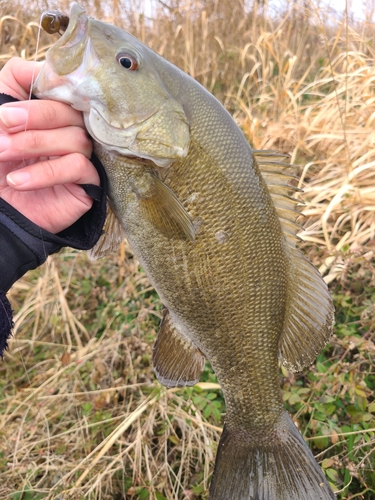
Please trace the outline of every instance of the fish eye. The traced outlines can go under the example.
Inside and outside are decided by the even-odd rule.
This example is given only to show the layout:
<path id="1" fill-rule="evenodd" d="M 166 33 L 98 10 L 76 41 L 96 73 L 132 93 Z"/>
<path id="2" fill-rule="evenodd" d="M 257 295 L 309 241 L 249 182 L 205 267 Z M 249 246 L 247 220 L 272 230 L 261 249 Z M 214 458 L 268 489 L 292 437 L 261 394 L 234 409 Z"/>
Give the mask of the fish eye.
<path id="1" fill-rule="evenodd" d="M 118 63 L 126 69 L 133 71 L 135 71 L 139 68 L 139 64 L 136 58 L 130 54 L 124 52 L 120 52 L 116 57 Z"/>

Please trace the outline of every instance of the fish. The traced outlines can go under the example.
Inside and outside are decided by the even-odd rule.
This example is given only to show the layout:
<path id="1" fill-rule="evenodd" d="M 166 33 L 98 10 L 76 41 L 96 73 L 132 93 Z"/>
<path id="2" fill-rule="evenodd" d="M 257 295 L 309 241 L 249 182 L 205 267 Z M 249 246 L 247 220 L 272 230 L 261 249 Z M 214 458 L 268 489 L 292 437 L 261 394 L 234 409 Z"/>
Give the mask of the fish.
<path id="1" fill-rule="evenodd" d="M 73 4 L 66 23 L 66 15 L 51 20 L 48 12 L 43 25 L 53 32 L 63 31 L 62 37 L 46 52 L 46 60 L 33 87 L 33 93 L 39 98 L 61 101 L 82 112 L 86 128 L 93 141 L 94 152 L 104 166 L 108 179 L 109 212 L 103 236 L 91 253 L 93 258 L 104 256 L 113 251 L 125 236 L 163 303 L 163 317 L 153 351 L 153 363 L 157 379 L 166 387 L 193 386 L 200 378 L 206 359 L 210 362 L 223 391 L 226 404 L 225 422 L 218 448 L 210 490 L 210 500 L 329 500 L 335 496 L 319 465 L 284 407 L 280 385 L 280 361 L 289 370 L 298 371 L 310 365 L 330 338 L 334 317 L 334 310 L 328 289 L 319 272 L 297 248 L 299 205 L 293 181 L 294 171 L 285 153 L 253 150 L 233 119 L 216 98 L 195 80 L 119 27 L 89 17 L 79 4 Z"/>

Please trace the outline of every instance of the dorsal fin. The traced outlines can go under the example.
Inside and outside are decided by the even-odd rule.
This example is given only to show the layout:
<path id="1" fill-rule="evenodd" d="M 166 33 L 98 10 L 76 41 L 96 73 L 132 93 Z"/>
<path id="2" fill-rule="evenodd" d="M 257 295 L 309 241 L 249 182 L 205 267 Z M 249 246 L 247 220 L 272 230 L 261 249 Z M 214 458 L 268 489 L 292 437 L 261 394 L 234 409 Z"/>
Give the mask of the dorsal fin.
<path id="1" fill-rule="evenodd" d="M 263 177 L 266 182 L 280 220 L 283 232 L 286 240 L 289 257 L 289 275 L 285 318 L 283 331 L 279 343 L 279 355 L 284 366 L 292 371 L 299 371 L 310 365 L 329 339 L 331 334 L 334 318 L 334 308 L 327 286 L 319 272 L 303 255 L 296 247 L 296 242 L 300 239 L 297 234 L 302 227 L 295 221 L 302 215 L 297 207 L 301 202 L 293 197 L 294 193 L 302 190 L 291 184 L 292 179 L 296 179 L 295 171 L 296 167 L 287 162 L 289 155 L 284 154 L 273 151 L 253 151 L 254 155 Z"/>
<path id="2" fill-rule="evenodd" d="M 276 151 L 260 150 L 255 150 L 253 153 L 262 175 L 266 183 L 280 219 L 283 231 L 289 242 L 298 241 L 297 232 L 301 231 L 301 226 L 295 222 L 301 214 L 297 207 L 301 202 L 292 196 L 297 192 L 301 192 L 302 190 L 292 185 L 290 181 L 298 179 L 296 172 L 297 167 L 289 163 L 290 157 L 288 154 L 280 153 Z"/>

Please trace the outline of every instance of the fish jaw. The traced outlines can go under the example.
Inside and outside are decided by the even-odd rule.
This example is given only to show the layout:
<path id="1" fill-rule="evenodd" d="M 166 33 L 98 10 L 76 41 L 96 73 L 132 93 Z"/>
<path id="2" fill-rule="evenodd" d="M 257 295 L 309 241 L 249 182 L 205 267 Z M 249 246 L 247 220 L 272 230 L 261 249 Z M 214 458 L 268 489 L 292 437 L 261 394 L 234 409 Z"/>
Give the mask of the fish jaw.
<path id="1" fill-rule="evenodd" d="M 74 108 L 85 113 L 89 113 L 92 106 L 92 96 L 100 91 L 96 81 L 89 76 L 94 69 L 99 64 L 99 60 L 92 46 L 88 30 L 89 19 L 85 14 L 85 10 L 78 4 L 73 4 L 71 9 L 68 27 L 61 38 L 47 51 L 46 60 L 33 86 L 33 93 L 37 98 L 55 100 L 69 104 Z"/>
<path id="2" fill-rule="evenodd" d="M 67 75 L 59 74 L 51 63 L 47 59 L 42 68 L 33 86 L 33 94 L 40 99 L 47 99 L 59 101 L 70 105 L 75 109 L 84 113 L 90 113 L 92 106 L 92 101 L 87 94 L 87 88 L 89 83 L 90 89 L 90 94 L 100 90 L 93 79 L 88 82 L 89 65 L 79 65 L 76 70 Z M 84 53 L 84 57 L 87 61 L 90 57 L 93 65 L 95 56 L 87 50 Z"/>
<path id="3" fill-rule="evenodd" d="M 61 38 L 48 50 L 45 62 L 33 86 L 33 92 L 38 98 L 55 100 L 69 104 L 74 108 L 84 113 L 85 126 L 93 139 L 108 150 L 127 156 L 135 156 L 153 161 L 159 167 L 169 166 L 172 162 L 186 156 L 189 150 L 190 134 L 188 120 L 181 104 L 174 99 L 162 83 L 154 68 L 152 58 L 159 58 L 129 34 L 117 27 L 89 18 L 82 7 L 77 4 L 73 4 L 70 14 L 68 27 Z M 139 62 L 139 71 L 130 72 L 123 68 L 116 59 L 120 50 L 133 54 Z"/>

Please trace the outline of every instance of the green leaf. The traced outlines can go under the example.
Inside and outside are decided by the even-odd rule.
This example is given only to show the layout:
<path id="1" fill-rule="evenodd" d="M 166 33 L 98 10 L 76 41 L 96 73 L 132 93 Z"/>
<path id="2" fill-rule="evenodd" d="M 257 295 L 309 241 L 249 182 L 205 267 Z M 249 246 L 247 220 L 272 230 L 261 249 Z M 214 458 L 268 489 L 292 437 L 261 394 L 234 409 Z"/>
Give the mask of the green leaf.
<path id="1" fill-rule="evenodd" d="M 165 497 L 160 493 L 156 491 L 155 492 L 155 496 L 156 500 L 169 500 Z"/>
<path id="2" fill-rule="evenodd" d="M 313 440 L 314 441 L 314 445 L 319 449 L 323 449 L 327 448 L 329 444 L 329 440 L 328 438 L 324 438 L 316 436 L 318 437 Z"/>
<path id="3" fill-rule="evenodd" d="M 210 392 L 212 393 L 208 393 L 206 397 L 207 397 L 208 400 L 211 400 L 216 399 L 217 395 L 216 393 Z"/>
<path id="4" fill-rule="evenodd" d="M 289 403 L 292 405 L 296 403 L 301 401 L 301 397 L 296 393 L 292 393 L 289 399 Z"/>
<path id="5" fill-rule="evenodd" d="M 195 405 L 199 410 L 203 410 L 203 409 L 207 404 L 207 400 L 202 396 L 194 396 L 193 399 L 193 401 Z"/>
<path id="6" fill-rule="evenodd" d="M 92 403 L 88 402 L 82 404 L 82 414 L 85 416 L 89 415 L 92 411 L 93 406 Z"/>
<path id="7" fill-rule="evenodd" d="M 131 486 L 132 488 L 133 482 L 134 481 L 130 478 L 125 478 L 124 483 L 124 489 L 126 493 L 128 491 Z"/>
<path id="8" fill-rule="evenodd" d="M 212 411 L 212 413 L 217 423 L 220 422 L 221 417 L 221 413 L 217 408 L 213 408 Z"/>
<path id="9" fill-rule="evenodd" d="M 283 396 L 283 400 L 284 402 L 288 400 L 292 393 L 288 391 L 284 391 Z"/>
<path id="10" fill-rule="evenodd" d="M 12 500 L 41 500 L 46 497 L 46 494 L 35 492 L 37 491 L 31 490 L 30 490 L 23 491 L 14 493 L 8 497 Z"/>
<path id="11" fill-rule="evenodd" d="M 326 415 L 331 415 L 335 412 L 336 408 L 337 407 L 333 404 L 330 404 L 326 406 L 325 411 Z"/>
<path id="12" fill-rule="evenodd" d="M 367 422 L 372 420 L 373 418 L 374 420 L 374 416 L 369 413 L 367 413 L 367 412 L 363 414 L 362 419 L 363 421 Z"/>
<path id="13" fill-rule="evenodd" d="M 322 363 L 318 361 L 316 364 L 316 367 L 318 371 L 322 373 L 326 373 L 328 370 L 328 368 Z"/>
<path id="14" fill-rule="evenodd" d="M 331 403 L 335 401 L 335 398 L 331 396 L 327 395 L 323 395 L 319 400 L 321 402 L 327 404 L 327 403 Z"/>
<path id="15" fill-rule="evenodd" d="M 138 499 L 141 500 L 147 500 L 149 497 L 149 490 L 146 488 L 142 488 L 138 493 Z"/>
<path id="16" fill-rule="evenodd" d="M 367 396 L 363 389 L 364 388 L 360 386 L 356 386 L 355 389 L 356 394 L 360 396 L 362 397 L 360 398 L 366 398 Z"/>
<path id="17" fill-rule="evenodd" d="M 340 482 L 340 477 L 338 473 L 335 469 L 334 469 L 329 468 L 325 470 L 326 475 L 333 481 L 336 483 Z"/>
<path id="18" fill-rule="evenodd" d="M 176 445 L 178 445 L 180 441 L 178 437 L 173 435 L 172 434 L 169 438 L 169 441 Z"/>
<path id="19" fill-rule="evenodd" d="M 204 408 L 203 414 L 205 418 L 208 418 L 211 414 L 211 407 L 212 406 L 208 405 Z"/>
<path id="20" fill-rule="evenodd" d="M 324 470 L 325 469 L 329 468 L 334 464 L 335 460 L 333 457 L 329 457 L 331 458 L 324 459 L 321 464 L 321 466 Z"/>

